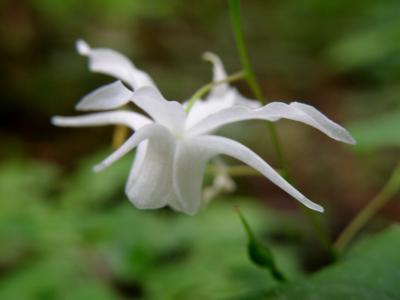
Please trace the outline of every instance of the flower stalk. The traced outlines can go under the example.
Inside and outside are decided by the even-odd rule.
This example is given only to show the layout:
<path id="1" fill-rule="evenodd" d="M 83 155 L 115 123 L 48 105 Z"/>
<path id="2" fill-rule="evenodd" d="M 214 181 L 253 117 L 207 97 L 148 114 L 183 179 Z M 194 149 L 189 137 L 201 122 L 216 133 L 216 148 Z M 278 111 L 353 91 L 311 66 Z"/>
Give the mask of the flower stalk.
<path id="1" fill-rule="evenodd" d="M 247 248 L 249 257 L 257 266 L 268 269 L 276 280 L 280 282 L 287 282 L 287 278 L 285 276 L 278 267 L 276 263 L 275 258 L 271 250 L 265 244 L 260 242 L 255 236 L 250 226 L 238 206 L 236 206 L 235 210 L 239 216 L 241 222 L 244 228 L 248 238 L 248 243 Z"/>
<path id="2" fill-rule="evenodd" d="M 258 82 L 250 61 L 244 37 L 240 7 L 240 0 L 228 0 L 230 17 L 237 49 L 245 75 L 245 78 L 255 98 L 265 105 L 267 102 L 264 97 L 260 86 Z M 268 128 L 276 155 L 279 162 L 279 166 L 282 172 L 282 176 L 288 180 L 290 177 L 287 164 L 281 143 L 276 128 L 272 123 L 268 122 L 267 124 Z M 321 243 L 328 251 L 331 254 L 335 252 L 325 229 L 321 225 L 312 212 L 308 212 L 302 210 L 311 225 L 314 229 Z"/>
<path id="3" fill-rule="evenodd" d="M 218 85 L 225 83 L 228 83 L 240 80 L 244 78 L 245 78 L 245 74 L 242 70 L 229 76 L 224 79 L 216 81 L 213 81 L 206 84 L 199 88 L 192 96 L 189 100 L 187 105 L 185 109 L 186 113 L 189 113 L 196 101 L 200 99 L 213 88 Z"/>
<path id="4" fill-rule="evenodd" d="M 232 23 L 233 31 L 239 56 L 245 74 L 245 78 L 254 96 L 260 103 L 267 104 L 268 101 L 264 98 L 261 88 L 258 82 L 249 58 L 248 52 L 245 41 L 242 26 L 240 7 L 240 0 L 229 0 L 229 9 Z M 272 123 L 268 122 L 267 126 L 277 158 L 284 177 L 288 179 L 288 169 L 282 146 L 276 129 Z"/>
<path id="5" fill-rule="evenodd" d="M 337 239 L 335 243 L 335 247 L 339 253 L 343 252 L 345 249 L 355 236 L 376 213 L 391 199 L 399 192 L 400 188 L 400 162 L 394 170 L 388 181 L 378 194 L 366 205 L 364 209 L 361 210 L 351 222 L 342 232 Z"/>

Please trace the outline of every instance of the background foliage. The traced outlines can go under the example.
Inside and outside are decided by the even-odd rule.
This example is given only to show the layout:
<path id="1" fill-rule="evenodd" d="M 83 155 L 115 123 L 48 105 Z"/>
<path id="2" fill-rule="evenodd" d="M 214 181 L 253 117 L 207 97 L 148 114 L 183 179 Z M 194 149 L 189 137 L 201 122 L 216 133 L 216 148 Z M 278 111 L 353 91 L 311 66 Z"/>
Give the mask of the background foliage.
<path id="1" fill-rule="evenodd" d="M 50 127 L 49 118 L 55 114 L 74 114 L 73 107 L 79 98 L 99 85 L 111 81 L 104 76 L 88 73 L 85 60 L 74 52 L 74 41 L 84 37 L 91 45 L 115 48 L 131 57 L 137 65 L 150 73 L 169 99 L 186 99 L 200 86 L 210 80 L 210 66 L 199 59 L 204 51 L 213 51 L 221 55 L 229 72 L 240 69 L 233 40 L 225 1 L 199 1 L 191 3 L 175 0 L 164 1 L 114 0 L 86 1 L 62 0 L 5 0 L 0 2 L 0 80 L 1 84 L 0 137 L 0 299 L 271 299 L 331 299 L 356 297 L 371 299 L 396 299 L 400 265 L 398 254 L 399 229 L 395 226 L 383 231 L 389 224 L 399 220 L 400 206 L 395 200 L 365 229 L 359 243 L 337 264 L 324 268 L 329 263 L 326 251 L 319 245 L 312 230 L 298 213 L 293 200 L 262 178 L 252 177 L 239 178 L 237 191 L 214 201 L 209 208 L 195 217 L 177 215 L 168 210 L 149 212 L 136 210 L 123 196 L 123 187 L 132 157 L 128 157 L 104 173 L 93 175 L 90 167 L 109 153 L 112 128 L 102 128 L 78 130 Z M 399 158 L 400 104 L 400 2 L 395 0 L 275 1 L 250 0 L 242 2 L 245 29 L 252 59 L 266 95 L 272 100 L 300 100 L 314 105 L 333 119 L 346 126 L 359 142 L 354 148 L 337 144 L 311 129 L 289 122 L 280 122 L 278 128 L 283 140 L 292 175 L 304 193 L 328 208 L 322 219 L 333 239 L 355 213 L 371 199 L 385 182 Z M 280 287 L 267 272 L 250 264 L 245 254 L 246 238 L 240 223 L 231 207 L 239 203 L 258 237 L 269 244 L 277 258 L 277 263 L 292 282 Z M 222 133 L 233 136 L 252 148 L 274 165 L 273 151 L 260 123 L 252 122 L 228 127 Z M 237 84 L 243 93 L 249 95 L 244 85 Z"/>

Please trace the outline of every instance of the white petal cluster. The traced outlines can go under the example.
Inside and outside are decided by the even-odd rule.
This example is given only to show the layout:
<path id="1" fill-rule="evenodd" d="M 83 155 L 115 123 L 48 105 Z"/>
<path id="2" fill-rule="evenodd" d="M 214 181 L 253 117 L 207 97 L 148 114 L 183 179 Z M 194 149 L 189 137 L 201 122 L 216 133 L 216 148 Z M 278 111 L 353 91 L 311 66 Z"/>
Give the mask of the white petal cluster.
<path id="1" fill-rule="evenodd" d="M 240 121 L 256 119 L 270 121 L 276 121 L 283 118 L 297 121 L 310 125 L 336 140 L 351 144 L 356 142 L 345 129 L 332 121 L 312 106 L 296 102 L 289 103 L 273 102 L 262 107 L 257 101 L 244 98 L 235 88 L 226 83 L 214 87 L 205 99 L 197 101 L 187 114 L 184 109 L 187 103 L 181 104 L 175 101 L 169 101 L 164 98 L 149 75 L 139 69 L 127 58 L 114 50 L 102 48 L 92 48 L 83 41 L 78 41 L 77 48 L 79 53 L 89 58 L 89 70 L 116 77 L 118 81 L 101 87 L 86 96 L 77 104 L 76 109 L 83 111 L 104 111 L 75 117 L 53 117 L 52 122 L 58 126 L 94 126 L 114 124 L 122 124 L 131 128 L 134 132 L 129 139 L 101 163 L 94 167 L 95 172 L 106 168 L 130 151 L 137 147 L 136 154 L 125 189 L 126 195 L 135 206 L 141 209 L 153 209 L 169 206 L 175 210 L 192 215 L 199 211 L 208 201 L 202 194 L 203 175 L 208 161 L 218 155 L 228 155 L 252 167 L 300 202 L 311 209 L 322 212 L 323 208 L 305 197 L 276 172 L 268 163 L 247 147 L 233 140 L 213 134 L 216 130 L 225 125 Z M 221 61 L 215 54 L 206 53 L 205 58 L 213 64 L 214 81 L 226 79 L 226 73 Z M 124 110 L 115 110 L 131 102 L 142 110 L 146 115 Z M 217 179 L 216 186 L 229 188 L 230 183 L 223 171 Z"/>

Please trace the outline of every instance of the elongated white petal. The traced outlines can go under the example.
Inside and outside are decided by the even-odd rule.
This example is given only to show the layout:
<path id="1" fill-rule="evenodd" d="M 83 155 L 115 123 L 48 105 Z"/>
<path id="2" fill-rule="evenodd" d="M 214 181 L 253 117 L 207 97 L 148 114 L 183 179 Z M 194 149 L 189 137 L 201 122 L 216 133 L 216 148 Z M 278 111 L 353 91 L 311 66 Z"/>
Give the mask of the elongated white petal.
<path id="1" fill-rule="evenodd" d="M 293 102 L 289 105 L 296 109 L 303 112 L 303 113 L 311 118 L 313 123 L 318 124 L 321 128 L 325 128 L 331 134 L 325 133 L 331 137 L 337 137 L 338 140 L 351 144 L 356 144 L 355 140 L 350 134 L 347 130 L 342 127 L 328 118 L 314 107 L 303 103 Z"/>
<path id="2" fill-rule="evenodd" d="M 190 128 L 192 127 L 208 116 L 212 114 L 227 108 L 231 107 L 233 103 L 230 99 L 224 98 L 219 99 L 213 98 L 210 100 L 204 100 L 206 101 L 200 100 L 196 101 L 189 113 L 185 124 L 185 128 Z"/>
<path id="3" fill-rule="evenodd" d="M 139 208 L 144 209 L 154 209 L 167 205 L 170 197 L 174 196 L 172 185 L 171 174 L 175 142 L 168 130 L 164 126 L 157 124 L 150 124 L 140 129 L 113 153 L 100 163 L 94 167 L 94 171 L 100 171 L 109 166 L 133 149 L 139 145 L 139 147 L 146 143 L 146 147 L 141 149 L 139 160 L 135 160 L 137 170 L 130 174 L 135 173 L 136 178 L 130 177 L 126 185 L 125 191 L 130 201 Z"/>
<path id="4" fill-rule="evenodd" d="M 135 190 L 135 184 L 138 178 L 140 178 L 141 173 L 146 172 L 148 169 L 149 162 L 155 161 L 154 160 L 152 155 L 145 160 L 148 146 L 148 141 L 146 140 L 139 144 L 137 148 L 135 156 L 126 186 L 126 194 L 129 195 L 131 190 Z M 178 199 L 176 194 L 172 187 L 172 180 L 170 180 L 170 190 L 164 198 L 163 203 L 167 204 L 172 208 L 177 211 L 182 211 L 182 206 Z M 131 201 L 135 203 L 135 198 L 131 197 Z M 170 175 L 165 178 L 171 179 Z M 170 169 L 170 173 L 173 171 Z M 144 201 L 139 203 L 145 203 Z"/>
<path id="5" fill-rule="evenodd" d="M 172 184 L 172 168 L 175 146 L 175 142 L 169 131 L 162 126 L 158 125 L 160 129 L 154 132 L 150 138 L 139 145 L 137 156 L 135 161 L 125 188 L 125 192 L 132 203 L 137 207 L 143 209 L 153 209 L 162 207 L 176 202 L 176 197 Z"/>
<path id="6" fill-rule="evenodd" d="M 191 141 L 192 147 L 202 148 L 204 150 L 197 150 L 212 156 L 212 155 L 223 154 L 233 157 L 243 162 L 257 170 L 279 187 L 303 204 L 309 208 L 323 213 L 323 208 L 308 199 L 291 185 L 283 178 L 267 163 L 255 153 L 251 150 L 243 145 L 233 140 L 222 137 L 208 135 L 210 136 L 201 136 L 192 138 Z"/>
<path id="7" fill-rule="evenodd" d="M 80 39 L 76 41 L 76 49 L 80 55 L 88 56 L 89 55 L 91 51 L 91 47 L 83 40 Z"/>
<path id="8" fill-rule="evenodd" d="M 147 113 L 153 118 L 155 122 L 162 124 L 174 132 L 182 130 L 186 119 L 186 114 L 181 104 L 175 101 L 169 101 L 164 98 L 157 89 L 150 87 L 145 87 L 139 89 L 133 93 L 132 97 L 132 101 L 139 107 Z"/>
<path id="9" fill-rule="evenodd" d="M 186 130 L 193 127 L 202 120 L 211 115 L 218 112 L 233 106 L 244 106 L 250 108 L 255 109 L 260 107 L 260 102 L 246 98 L 239 94 L 235 88 L 229 87 L 225 93 L 220 97 L 212 97 L 208 96 L 206 100 L 198 100 L 189 112 L 185 126 Z"/>
<path id="10" fill-rule="evenodd" d="M 145 125 L 152 123 L 150 119 L 138 113 L 125 111 L 114 111 L 112 112 L 105 112 L 89 114 L 81 116 L 66 117 L 56 116 L 51 119 L 52 124 L 57 126 L 66 127 L 98 126 L 118 124 L 122 124 L 127 126 L 135 130 L 139 129 Z"/>
<path id="11" fill-rule="evenodd" d="M 227 76 L 225 69 L 221 60 L 217 55 L 211 52 L 207 52 L 203 54 L 203 58 L 208 61 L 212 63 L 213 67 L 213 81 L 217 81 L 224 80 Z M 223 83 L 213 87 L 209 94 L 208 98 L 216 98 L 221 97 L 228 91 L 229 87 L 228 83 Z"/>
<path id="12" fill-rule="evenodd" d="M 346 129 L 335 123 L 311 106 L 295 102 L 288 105 L 280 102 L 272 102 L 258 109 L 252 109 L 242 106 L 236 106 L 222 110 L 207 117 L 202 120 L 189 129 L 191 134 L 198 135 L 210 132 L 224 125 L 235 122 L 247 120 L 256 119 L 271 121 L 276 121 L 282 118 L 298 121 L 309 125 L 317 129 L 336 140 L 351 144 L 355 143 L 354 139 L 351 136 Z"/>
<path id="13" fill-rule="evenodd" d="M 261 107 L 261 103 L 259 101 L 255 100 L 245 97 L 238 92 L 236 90 L 236 92 L 234 96 L 234 101 L 235 105 L 238 105 L 247 107 L 252 109 L 256 109 Z"/>
<path id="14" fill-rule="evenodd" d="M 152 156 L 147 158 L 145 161 L 148 145 L 148 141 L 146 140 L 139 144 L 137 148 L 135 156 L 126 186 L 126 194 L 129 195 L 130 193 L 129 191 L 134 189 L 135 183 L 140 176 L 142 172 L 146 172 L 148 167 L 150 161 L 150 163 L 154 160 Z M 174 191 L 172 187 L 172 181 L 170 181 L 170 189 L 171 189 L 168 193 L 168 195 L 164 197 L 163 204 L 164 202 L 172 208 L 177 211 L 182 211 L 182 206 L 178 199 L 178 198 Z M 131 197 L 133 203 L 135 198 Z M 170 175 L 165 178 L 171 178 Z M 147 164 L 144 166 L 142 165 Z M 172 170 L 169 171 L 172 172 Z"/>
<path id="15" fill-rule="evenodd" d="M 120 81 L 116 81 L 116 82 L 100 87 L 84 97 L 76 106 L 76 110 L 107 110 L 117 108 L 126 104 L 131 101 L 132 91 L 125 87 Z"/>
<path id="16" fill-rule="evenodd" d="M 143 142 L 139 144 L 136 150 L 135 156 L 130 173 L 128 178 L 127 185 L 129 185 L 133 184 L 134 180 L 139 176 L 139 172 L 145 157 L 147 150 L 148 145 L 148 141 L 143 141 Z"/>
<path id="17" fill-rule="evenodd" d="M 206 101 L 214 102 L 221 101 L 230 103 L 230 106 L 235 105 L 243 105 L 247 107 L 254 108 L 260 107 L 259 101 L 249 99 L 243 96 L 238 92 L 236 88 L 232 87 L 229 83 L 223 83 L 217 85 L 212 88 L 209 94 L 206 99 Z M 211 52 L 207 52 L 203 54 L 203 58 L 209 61 L 213 64 L 213 81 L 219 81 L 223 80 L 227 78 L 227 74 L 221 59 L 220 60 L 219 56 Z"/>
<path id="18" fill-rule="evenodd" d="M 97 72 L 109 75 L 119 79 L 130 85 L 134 90 L 144 86 L 155 86 L 154 82 L 148 74 L 136 68 L 132 62 L 127 57 L 116 51 L 106 48 L 91 48 L 84 40 L 77 40 L 76 47 L 79 53 L 89 58 L 89 69 L 94 72 Z"/>
<path id="19" fill-rule="evenodd" d="M 190 215 L 193 215 L 199 211 L 203 204 L 202 191 L 202 185 L 205 168 L 207 161 L 212 157 L 213 153 L 198 143 L 192 143 L 191 139 L 182 141 L 177 144 L 173 173 L 173 184 L 181 206 L 181 211 Z"/>
<path id="20" fill-rule="evenodd" d="M 115 151 L 98 165 L 94 166 L 94 170 L 97 172 L 102 170 L 108 167 L 127 153 L 133 149 L 143 141 L 151 138 L 155 136 L 158 137 L 160 133 L 164 133 L 166 129 L 162 126 L 157 124 L 150 124 L 143 127 L 137 131 L 127 140 Z"/>
<path id="21" fill-rule="evenodd" d="M 132 171 L 126 185 L 125 191 L 130 201 L 137 207 L 143 209 L 153 209 L 162 207 L 168 204 L 170 198 L 175 196 L 172 186 L 171 174 L 175 142 L 168 130 L 164 126 L 157 124 L 150 124 L 140 129 L 119 148 L 99 164 L 94 167 L 94 171 L 100 171 L 109 166 L 133 149 L 139 145 L 139 153 L 137 153 Z"/>

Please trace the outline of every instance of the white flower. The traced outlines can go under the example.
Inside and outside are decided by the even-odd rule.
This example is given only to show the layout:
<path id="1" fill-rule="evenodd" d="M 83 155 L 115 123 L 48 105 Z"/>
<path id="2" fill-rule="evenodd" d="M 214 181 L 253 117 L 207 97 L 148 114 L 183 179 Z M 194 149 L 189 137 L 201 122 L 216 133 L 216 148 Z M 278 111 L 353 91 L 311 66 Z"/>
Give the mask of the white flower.
<path id="1" fill-rule="evenodd" d="M 101 87 L 82 99 L 77 106 L 77 110 L 111 110 L 131 102 L 141 109 L 147 116 L 134 112 L 119 110 L 96 113 L 75 117 L 56 117 L 52 119 L 53 124 L 60 126 L 94 126 L 112 124 L 124 124 L 135 132 L 123 145 L 93 169 L 101 171 L 138 146 L 137 153 L 126 186 L 125 192 L 132 203 L 137 207 L 143 209 L 154 209 L 169 206 L 176 210 L 193 215 L 207 203 L 202 196 L 202 185 L 203 175 L 207 162 L 212 158 L 221 154 L 231 156 L 254 168 L 286 192 L 309 208 L 322 212 L 323 208 L 309 200 L 286 181 L 268 164 L 255 153 L 240 143 L 211 133 L 223 126 L 235 122 L 254 119 L 274 121 L 284 118 L 298 121 L 313 126 L 335 140 L 353 144 L 354 140 L 346 130 L 326 117 L 312 106 L 296 102 L 289 103 L 273 102 L 258 108 L 249 107 L 250 100 L 245 99 L 234 89 L 226 85 L 216 87 L 205 101 L 198 100 L 188 114 L 179 102 L 166 100 L 157 89 L 149 76 L 135 67 L 129 60 L 120 54 L 108 49 L 91 49 L 86 43 L 78 42 L 78 50 L 89 57 L 91 70 L 114 76 L 128 84 L 134 91 L 125 87 L 120 81 Z M 230 100 L 231 104 L 220 105 L 214 109 L 210 108 L 219 98 L 222 102 Z M 206 112 L 200 108 L 206 103 L 213 103 Z M 215 67 L 219 63 L 213 58 Z"/>

